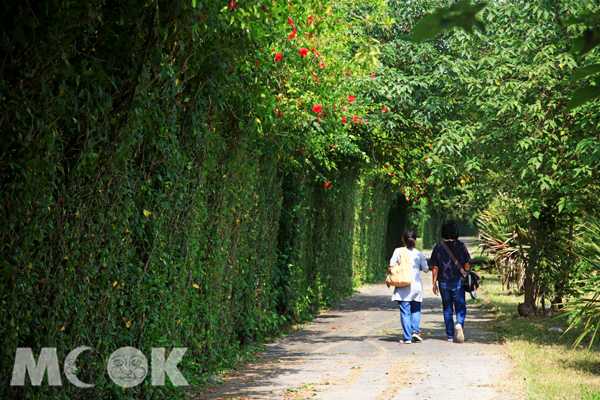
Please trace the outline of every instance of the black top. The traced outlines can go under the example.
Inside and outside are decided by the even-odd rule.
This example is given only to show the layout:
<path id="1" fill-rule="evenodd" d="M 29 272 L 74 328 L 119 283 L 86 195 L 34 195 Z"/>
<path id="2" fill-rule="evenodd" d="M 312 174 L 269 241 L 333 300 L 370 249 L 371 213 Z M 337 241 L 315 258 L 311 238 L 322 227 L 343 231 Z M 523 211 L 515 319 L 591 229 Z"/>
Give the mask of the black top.
<path id="1" fill-rule="evenodd" d="M 438 282 L 453 283 L 461 280 L 462 276 L 457 266 L 455 265 L 450 256 L 439 242 L 434 248 L 430 260 L 430 265 L 439 267 L 437 278 Z M 464 243 L 459 240 L 455 240 L 453 241 L 446 241 L 445 243 L 452 252 L 462 267 L 471 260 L 469 253 Z"/>

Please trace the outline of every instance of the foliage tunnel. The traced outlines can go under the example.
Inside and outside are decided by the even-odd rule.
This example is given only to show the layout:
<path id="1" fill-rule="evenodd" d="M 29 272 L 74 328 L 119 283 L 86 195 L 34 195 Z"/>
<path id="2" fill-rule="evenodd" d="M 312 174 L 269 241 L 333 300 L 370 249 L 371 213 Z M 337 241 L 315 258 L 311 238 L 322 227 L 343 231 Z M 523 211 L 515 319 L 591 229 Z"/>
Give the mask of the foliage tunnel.
<path id="1" fill-rule="evenodd" d="M 384 273 L 386 218 L 391 202 L 391 183 L 366 173 L 359 145 L 336 155 L 332 141 L 343 148 L 345 138 L 319 124 L 321 117 L 310 115 L 297 135 L 289 133 L 299 119 L 273 111 L 278 92 L 293 93 L 294 88 L 272 87 L 294 77 L 277 72 L 257 47 L 274 45 L 267 39 L 246 35 L 243 24 L 255 24 L 255 30 L 275 29 L 262 19 L 278 17 L 285 6 L 255 8 L 230 25 L 227 19 L 241 6 L 233 2 L 225 8 L 215 1 L 100 1 L 6 2 L 1 18 L 3 59 L 0 69 L 0 124 L 2 135 L 0 222 L 0 276 L 2 287 L 0 314 L 2 398 L 152 397 L 175 387 L 154 387 L 147 382 L 126 392 L 110 382 L 104 371 L 104 359 L 119 347 L 132 346 L 149 355 L 152 347 L 188 347 L 179 367 L 191 385 L 234 365 L 243 349 L 347 296 L 360 284 L 374 281 Z M 79 379 L 97 386 L 85 392 L 63 380 L 61 387 L 9 386 L 16 347 L 31 347 L 36 358 L 43 347 L 56 347 L 60 361 L 77 346 L 91 346 L 95 351 L 82 357 Z M 300 89 L 307 84 L 297 79 Z"/>

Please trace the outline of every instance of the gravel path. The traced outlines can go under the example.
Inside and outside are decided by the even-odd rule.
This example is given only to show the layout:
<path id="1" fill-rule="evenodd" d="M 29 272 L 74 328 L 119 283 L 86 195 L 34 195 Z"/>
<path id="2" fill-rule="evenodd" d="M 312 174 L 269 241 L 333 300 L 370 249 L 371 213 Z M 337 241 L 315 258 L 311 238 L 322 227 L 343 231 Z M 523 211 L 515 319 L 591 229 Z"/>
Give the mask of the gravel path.
<path id="1" fill-rule="evenodd" d="M 465 344 L 446 343 L 440 298 L 433 295 L 431 288 L 431 273 L 422 273 L 425 288 L 421 324 L 422 343 L 399 344 L 402 333 L 397 304 L 390 301 L 392 290 L 381 284 L 363 287 L 359 294 L 345 300 L 335 308 L 323 313 L 313 322 L 306 325 L 304 329 L 267 348 L 259 360 L 247 365 L 246 369 L 232 374 L 221 387 L 212 389 L 194 398 L 211 399 L 321 399 L 325 400 L 442 399 L 507 399 L 515 397 L 506 383 L 511 379 L 512 367 L 505 348 L 496 342 L 493 333 L 485 331 L 485 325 L 492 317 L 477 303 L 469 304 L 465 332 Z"/>

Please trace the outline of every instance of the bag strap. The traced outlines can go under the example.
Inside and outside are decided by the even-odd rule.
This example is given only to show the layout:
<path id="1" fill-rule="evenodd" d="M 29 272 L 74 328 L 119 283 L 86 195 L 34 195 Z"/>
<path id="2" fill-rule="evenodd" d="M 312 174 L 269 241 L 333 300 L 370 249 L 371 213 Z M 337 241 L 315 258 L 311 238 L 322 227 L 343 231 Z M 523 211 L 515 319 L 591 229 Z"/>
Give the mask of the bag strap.
<path id="1" fill-rule="evenodd" d="M 440 242 L 442 246 L 450 256 L 450 257 L 454 262 L 459 271 L 464 278 L 467 274 L 463 266 L 460 265 L 459 262 L 447 245 L 444 241 Z"/>

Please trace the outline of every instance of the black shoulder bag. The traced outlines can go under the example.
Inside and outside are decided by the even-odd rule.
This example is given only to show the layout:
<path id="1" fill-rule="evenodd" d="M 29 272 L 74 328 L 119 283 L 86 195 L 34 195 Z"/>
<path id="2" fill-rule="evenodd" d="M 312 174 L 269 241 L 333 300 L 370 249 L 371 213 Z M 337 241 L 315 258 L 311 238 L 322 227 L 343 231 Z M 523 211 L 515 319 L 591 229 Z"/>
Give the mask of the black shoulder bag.
<path id="1" fill-rule="evenodd" d="M 473 291 L 477 289 L 479 286 L 478 282 L 480 278 L 478 274 L 471 270 L 465 271 L 464 267 L 459 264 L 459 262 L 447 245 L 447 244 L 442 241 L 441 244 L 446 251 L 449 255 L 455 264 L 462 276 L 461 283 L 462 286 L 465 291 L 470 293 L 472 299 L 477 298 L 473 295 Z"/>

